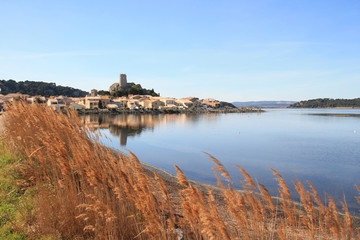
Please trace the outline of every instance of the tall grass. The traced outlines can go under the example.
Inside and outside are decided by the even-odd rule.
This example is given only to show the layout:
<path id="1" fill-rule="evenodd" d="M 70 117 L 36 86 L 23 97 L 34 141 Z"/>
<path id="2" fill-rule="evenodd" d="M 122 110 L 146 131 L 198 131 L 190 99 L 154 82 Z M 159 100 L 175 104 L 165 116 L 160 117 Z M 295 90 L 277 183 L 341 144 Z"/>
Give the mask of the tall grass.
<path id="1" fill-rule="evenodd" d="M 17 102 L 7 107 L 4 125 L 5 129 L 4 138 L 11 149 L 26 156 L 27 160 L 21 169 L 28 186 L 36 191 L 36 198 L 34 210 L 35 221 L 31 228 L 37 234 L 51 235 L 69 239 L 229 239 L 359 239 L 359 228 L 353 226 L 353 219 L 348 210 L 346 202 L 341 202 L 343 215 L 341 214 L 334 200 L 329 196 L 327 205 L 321 200 L 314 186 L 309 182 L 310 192 L 299 180 L 293 183 L 300 197 L 300 204 L 293 201 L 287 184 L 277 170 L 272 170 L 279 184 L 280 199 L 273 199 L 264 185 L 255 182 L 247 172 L 238 165 L 239 171 L 244 177 L 242 184 L 243 192 L 233 189 L 231 176 L 220 162 L 209 154 L 210 159 L 215 163 L 214 171 L 218 181 L 218 188 L 203 190 L 188 180 L 180 168 L 176 166 L 178 185 L 169 189 L 166 180 L 157 174 L 149 174 L 134 154 L 125 155 L 113 152 L 99 143 L 99 133 L 93 133 L 82 123 L 75 111 L 62 114 L 38 105 L 27 105 L 21 102 Z M 360 204 L 360 195 L 357 199 Z"/>

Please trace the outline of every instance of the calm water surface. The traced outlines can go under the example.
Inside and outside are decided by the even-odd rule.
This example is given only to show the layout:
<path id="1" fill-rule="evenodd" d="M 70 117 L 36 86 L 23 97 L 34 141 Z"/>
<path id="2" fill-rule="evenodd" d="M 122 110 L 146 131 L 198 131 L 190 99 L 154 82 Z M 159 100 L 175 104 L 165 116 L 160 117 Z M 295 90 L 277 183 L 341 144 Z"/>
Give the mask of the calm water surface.
<path id="1" fill-rule="evenodd" d="M 129 114 L 115 115 L 89 115 L 81 117 L 89 125 L 99 129 L 104 136 L 102 139 L 103 143 L 121 150 L 125 148 L 131 150 L 142 161 L 175 173 L 174 164 L 178 165 L 190 179 L 212 184 L 216 183 L 212 168 L 214 165 L 204 152 L 209 153 L 219 159 L 229 171 L 238 187 L 242 178 L 234 164 L 240 165 L 255 178 L 269 189 L 272 195 L 278 195 L 277 186 L 270 168 L 274 168 L 281 173 L 290 186 L 296 175 L 305 184 L 305 180 L 311 181 L 323 197 L 326 191 L 338 201 L 343 201 L 345 196 L 347 202 L 353 213 L 360 214 L 360 206 L 356 202 L 354 197 L 357 193 L 354 184 L 360 185 L 360 109 L 354 109 L 298 109 L 272 109 L 262 113 L 236 114 L 208 114 L 196 115 L 178 114 L 156 115 L 133 115 Z M 293 196 L 297 198 L 295 191 Z"/>

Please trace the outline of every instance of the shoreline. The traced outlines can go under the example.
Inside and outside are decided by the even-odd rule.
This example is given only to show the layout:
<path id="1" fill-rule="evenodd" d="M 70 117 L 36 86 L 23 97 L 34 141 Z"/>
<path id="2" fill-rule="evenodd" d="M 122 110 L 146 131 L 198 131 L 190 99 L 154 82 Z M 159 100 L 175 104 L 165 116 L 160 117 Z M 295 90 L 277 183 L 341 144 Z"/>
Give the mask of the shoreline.
<path id="1" fill-rule="evenodd" d="M 178 181 L 177 176 L 163 169 L 141 161 L 140 162 L 143 168 L 147 175 L 154 177 L 153 172 L 157 173 L 160 177 L 162 177 L 166 184 L 170 192 L 175 192 L 182 187 L 179 185 Z M 223 199 L 222 188 L 216 185 L 208 184 L 194 180 L 188 179 L 189 183 L 190 183 L 197 187 L 205 194 L 210 190 L 216 195 L 216 202 L 218 206 L 225 204 L 225 200 Z M 351 216 L 354 225 L 360 226 L 360 213 L 359 215 L 352 213 Z M 282 203 L 281 202 L 281 196 L 275 196 L 271 195 L 271 197 L 274 201 L 274 205 L 280 207 Z M 305 207 L 302 202 L 294 200 L 290 200 L 299 208 Z M 125 153 L 113 148 L 110 148 L 118 154 L 122 154 L 127 157 L 129 156 Z M 339 210 L 338 214 L 345 217 L 345 213 Z M 239 192 L 244 193 L 244 190 L 240 189 L 234 189 Z M 255 194 L 260 196 L 260 193 L 255 192 Z M 319 209 L 319 205 L 314 208 Z"/>
<path id="2" fill-rule="evenodd" d="M 323 107 L 313 108 L 309 108 L 303 107 L 305 108 L 299 107 L 286 107 L 286 109 L 360 109 L 360 107 Z"/>
<path id="3" fill-rule="evenodd" d="M 131 109 L 133 110 L 127 109 L 116 110 L 102 109 L 92 109 L 80 110 L 76 110 L 80 115 L 93 114 L 192 114 L 215 113 L 257 113 L 266 112 L 260 108 L 238 108 L 232 109 L 228 108 L 230 109 L 198 109 L 190 110 L 186 109 L 184 110 L 176 109 L 178 110 L 174 110 L 168 109 L 170 110 L 142 109 Z"/>
<path id="4" fill-rule="evenodd" d="M 166 183 L 170 191 L 173 191 L 174 185 L 178 185 L 178 181 L 176 175 L 173 174 L 163 169 L 154 166 L 144 162 L 140 161 L 145 171 L 149 171 L 150 173 L 155 172 L 161 176 Z M 201 190 L 205 194 L 210 188 L 216 196 L 217 204 L 224 204 L 225 202 L 222 195 L 222 190 L 219 186 L 204 183 L 188 179 L 188 181 Z M 351 216 L 353 220 L 353 224 L 360 227 L 360 214 L 358 215 L 352 213 Z M 281 196 L 275 196 L 271 195 L 271 198 L 275 201 L 274 204 L 280 206 Z M 295 200 L 291 200 L 295 205 L 300 208 L 304 206 L 301 202 Z M 339 215 L 345 216 L 345 212 L 339 211 Z M 240 189 L 234 189 L 239 192 L 244 193 L 244 191 Z M 314 208 L 319 209 L 319 205 Z M 255 193 L 256 195 L 260 195 L 260 193 Z M 180 188 L 180 186 L 177 187 Z"/>
<path id="5" fill-rule="evenodd" d="M 159 174 L 164 180 L 172 182 L 177 184 L 178 182 L 177 176 L 175 174 L 171 173 L 166 170 L 161 168 L 139 160 L 145 171 L 146 170 Z M 199 187 L 203 190 L 207 188 L 211 188 L 211 189 L 220 191 L 221 190 L 218 186 L 197 181 L 189 179 L 188 180 L 188 181 Z M 129 159 L 129 155 L 127 153 L 123 152 L 120 150 L 113 147 L 110 147 L 102 144 L 102 146 L 109 149 L 118 156 L 122 155 Z"/>
<path id="6" fill-rule="evenodd" d="M 152 172 L 155 172 L 161 176 L 164 180 L 173 182 L 174 183 L 178 184 L 178 181 L 177 176 L 163 169 L 149 164 L 142 161 L 140 161 L 144 169 L 148 170 Z M 211 189 L 217 191 L 222 191 L 220 190 L 222 189 L 215 185 L 208 184 L 201 182 L 189 179 L 188 180 L 188 181 L 198 187 L 202 190 Z"/>

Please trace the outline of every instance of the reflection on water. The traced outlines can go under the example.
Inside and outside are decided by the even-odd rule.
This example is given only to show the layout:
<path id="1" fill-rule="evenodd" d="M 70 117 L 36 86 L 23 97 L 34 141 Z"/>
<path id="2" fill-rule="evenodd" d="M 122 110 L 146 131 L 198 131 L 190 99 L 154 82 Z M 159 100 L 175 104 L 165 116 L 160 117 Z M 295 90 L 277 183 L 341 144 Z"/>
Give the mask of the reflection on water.
<path id="1" fill-rule="evenodd" d="M 93 129 L 108 129 L 111 134 L 115 136 L 119 136 L 120 144 L 122 146 L 126 146 L 128 136 L 135 136 L 141 134 L 141 132 L 145 130 L 152 129 L 157 121 L 152 115 L 133 115 L 123 114 L 119 115 L 101 114 L 92 114 L 88 115 L 82 116 L 81 117 L 84 123 L 89 127 Z"/>
<path id="2" fill-rule="evenodd" d="M 144 131 L 152 131 L 156 125 L 170 125 L 168 124 L 186 125 L 188 124 L 193 125 L 197 124 L 200 118 L 204 121 L 208 122 L 212 122 L 216 121 L 216 114 L 208 114 L 204 115 L 192 114 L 119 114 L 115 115 L 109 114 L 91 114 L 79 116 L 85 124 L 85 125 L 93 129 L 108 129 L 111 134 L 115 136 L 119 136 L 121 146 L 127 146 L 127 138 L 139 135 Z"/>
<path id="3" fill-rule="evenodd" d="M 359 205 L 354 197 L 356 191 L 354 184 L 360 185 L 360 117 L 360 109 L 273 109 L 261 114 L 252 113 L 248 114 L 160 114 L 156 115 L 148 114 L 90 115 L 82 116 L 83 121 L 90 127 L 99 128 L 104 138 L 100 138 L 104 144 L 120 150 L 126 145 L 140 160 L 175 174 L 174 164 L 178 165 L 190 179 L 216 185 L 216 179 L 211 170 L 213 166 L 204 152 L 208 152 L 219 159 L 232 175 L 236 187 L 241 185 L 242 178 L 234 165 L 240 165 L 261 183 L 265 184 L 272 195 L 278 195 L 278 185 L 269 169 L 273 168 L 280 172 L 289 185 L 298 177 L 304 182 L 308 180 L 313 183 L 325 201 L 325 192 L 334 197 L 337 202 L 343 201 L 345 196 L 350 209 L 359 215 Z M 297 197 L 296 190 L 292 188 L 293 197 Z"/>

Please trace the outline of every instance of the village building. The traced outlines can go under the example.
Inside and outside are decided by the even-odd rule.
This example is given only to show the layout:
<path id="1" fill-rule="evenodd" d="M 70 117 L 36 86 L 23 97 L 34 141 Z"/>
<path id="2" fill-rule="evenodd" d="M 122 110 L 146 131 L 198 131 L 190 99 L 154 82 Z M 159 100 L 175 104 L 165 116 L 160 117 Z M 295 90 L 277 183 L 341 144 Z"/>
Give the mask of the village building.
<path id="1" fill-rule="evenodd" d="M 185 103 L 179 100 L 175 100 L 175 105 L 178 106 L 179 109 L 183 109 L 188 107 L 184 104 Z"/>
<path id="2" fill-rule="evenodd" d="M 73 99 L 66 96 L 60 96 L 56 97 L 58 100 L 60 102 L 66 105 L 66 107 L 69 107 L 71 103 L 75 102 L 74 101 Z"/>
<path id="3" fill-rule="evenodd" d="M 183 98 L 179 100 L 184 103 L 184 106 L 185 104 L 188 108 L 193 106 L 196 107 L 200 107 L 201 105 L 201 101 L 199 101 L 199 98 L 193 97 L 186 97 L 188 98 Z"/>
<path id="4" fill-rule="evenodd" d="M 160 108 L 162 109 L 173 110 L 177 110 L 178 108 L 179 107 L 174 104 L 169 104 L 167 105 L 166 105 Z"/>
<path id="5" fill-rule="evenodd" d="M 220 106 L 220 102 L 214 99 L 211 99 L 210 98 L 202 100 L 202 104 L 213 108 L 218 108 Z"/>
<path id="6" fill-rule="evenodd" d="M 113 103 L 110 103 L 106 105 L 106 108 L 109 109 L 116 109 L 120 107 L 118 105 Z"/>
<path id="7" fill-rule="evenodd" d="M 138 109 L 140 105 L 138 100 L 130 99 L 127 103 L 127 107 L 130 109 Z"/>
<path id="8" fill-rule="evenodd" d="M 193 102 L 189 101 L 191 100 L 184 99 L 182 99 L 178 101 L 181 101 L 183 104 L 184 105 L 188 108 L 192 107 L 193 106 Z"/>
<path id="9" fill-rule="evenodd" d="M 173 98 L 162 98 L 159 100 L 165 103 L 165 106 L 171 105 L 175 105 L 175 99 Z"/>
<path id="10" fill-rule="evenodd" d="M 101 99 L 100 96 L 93 96 L 95 97 L 90 96 L 86 96 L 85 99 L 85 108 L 88 109 L 99 109 L 99 103 Z"/>
<path id="11" fill-rule="evenodd" d="M 46 105 L 56 111 L 57 110 L 61 110 L 65 109 L 66 105 L 63 100 L 63 98 L 57 98 L 53 97 L 55 98 L 49 98 L 46 103 Z"/>
<path id="12" fill-rule="evenodd" d="M 125 97 L 119 97 L 117 98 L 112 99 L 111 103 L 119 105 L 117 106 L 119 107 L 125 107 L 127 106 L 127 102 L 130 100 Z"/>
<path id="13" fill-rule="evenodd" d="M 151 100 L 151 108 L 154 109 L 159 109 L 165 105 L 162 101 L 158 100 Z"/>
<path id="14" fill-rule="evenodd" d="M 81 97 L 79 98 L 72 98 L 73 102 L 79 104 L 79 105 L 83 105 L 85 109 L 85 97 Z"/>
<path id="15" fill-rule="evenodd" d="M 20 100 L 24 100 L 26 101 L 28 97 L 29 99 L 30 95 L 18 93 L 11 93 L 6 95 L 5 94 L 5 98 L 9 101 Z"/>
<path id="16" fill-rule="evenodd" d="M 73 103 L 80 104 L 78 105 L 83 105 L 84 109 L 85 107 L 85 98 L 81 97 L 69 97 L 68 100 L 70 102 L 69 105 L 71 105 Z"/>
<path id="17" fill-rule="evenodd" d="M 100 96 L 100 100 L 102 103 L 102 107 L 105 108 L 106 108 L 109 103 L 110 105 L 111 100 L 110 96 Z"/>
<path id="18" fill-rule="evenodd" d="M 85 97 L 85 101 L 84 104 L 86 109 L 99 109 L 106 108 L 109 103 L 110 105 L 111 100 L 110 96 L 99 96 L 97 95 L 97 91 L 96 89 L 92 89 L 91 91 L 91 95 Z"/>
<path id="19" fill-rule="evenodd" d="M 139 105 L 143 107 L 143 108 L 150 109 L 152 108 L 151 101 L 152 100 L 145 99 L 141 99 L 139 103 Z"/>
<path id="20" fill-rule="evenodd" d="M 140 105 L 144 107 L 144 108 L 151 109 L 158 109 L 166 105 L 165 104 L 165 103 L 159 100 L 153 100 L 153 99 L 151 100 L 147 99 L 142 101 L 141 100 Z"/>
<path id="21" fill-rule="evenodd" d="M 196 102 L 199 101 L 199 98 L 195 97 L 188 97 L 186 98 L 182 98 L 185 99 L 186 99 L 192 102 Z M 182 100 L 183 99 L 181 99 L 181 100 Z"/>
<path id="22" fill-rule="evenodd" d="M 144 95 L 131 95 L 131 94 L 127 97 L 130 99 L 140 99 L 144 97 Z"/>
<path id="23" fill-rule="evenodd" d="M 38 95 L 39 96 L 35 96 L 27 98 L 26 101 L 28 104 L 41 103 L 39 104 L 45 103 L 47 102 L 46 98 L 42 96 Z"/>
<path id="24" fill-rule="evenodd" d="M 68 109 L 79 110 L 85 109 L 85 105 L 74 102 L 73 102 L 71 103 L 70 104 L 68 107 L 70 108 Z"/>

